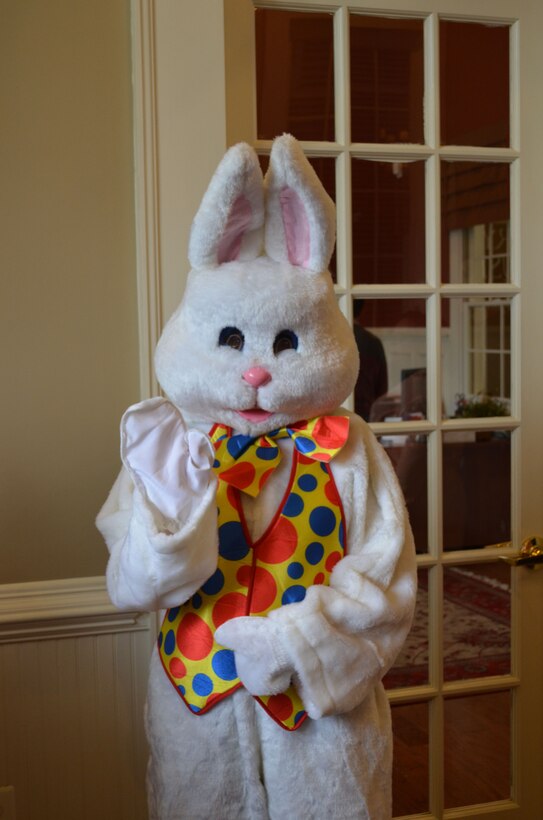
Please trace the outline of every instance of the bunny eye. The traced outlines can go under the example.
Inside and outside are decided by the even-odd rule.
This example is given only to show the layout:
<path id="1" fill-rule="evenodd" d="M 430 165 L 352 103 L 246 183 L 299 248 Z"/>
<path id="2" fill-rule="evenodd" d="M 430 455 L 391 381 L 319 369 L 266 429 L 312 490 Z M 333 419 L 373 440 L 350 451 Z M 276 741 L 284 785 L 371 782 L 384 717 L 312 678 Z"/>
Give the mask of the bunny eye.
<path id="1" fill-rule="evenodd" d="M 288 350 L 296 350 L 298 347 L 298 338 L 294 332 L 290 330 L 282 330 L 275 338 L 273 346 L 273 351 L 276 356 L 282 352 Z"/>
<path id="2" fill-rule="evenodd" d="M 226 327 L 221 330 L 219 337 L 219 346 L 228 346 L 236 350 L 241 351 L 244 345 L 244 335 L 238 328 L 232 327 Z"/>

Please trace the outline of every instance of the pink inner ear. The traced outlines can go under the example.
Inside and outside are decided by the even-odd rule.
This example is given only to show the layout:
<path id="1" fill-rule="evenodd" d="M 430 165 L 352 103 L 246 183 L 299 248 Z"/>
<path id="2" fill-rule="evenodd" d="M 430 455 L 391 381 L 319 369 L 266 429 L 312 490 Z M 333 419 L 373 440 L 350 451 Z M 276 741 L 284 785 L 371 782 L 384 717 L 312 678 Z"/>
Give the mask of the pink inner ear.
<path id="1" fill-rule="evenodd" d="M 280 200 L 289 261 L 296 266 L 305 267 L 309 261 L 310 253 L 310 231 L 305 207 L 300 197 L 294 189 L 285 186 L 280 193 Z"/>
<path id="2" fill-rule="evenodd" d="M 233 203 L 223 234 L 219 242 L 217 250 L 217 258 L 219 264 L 232 261 L 238 258 L 241 247 L 243 236 L 251 223 L 252 217 L 252 210 L 250 202 L 245 195 L 240 194 Z"/>

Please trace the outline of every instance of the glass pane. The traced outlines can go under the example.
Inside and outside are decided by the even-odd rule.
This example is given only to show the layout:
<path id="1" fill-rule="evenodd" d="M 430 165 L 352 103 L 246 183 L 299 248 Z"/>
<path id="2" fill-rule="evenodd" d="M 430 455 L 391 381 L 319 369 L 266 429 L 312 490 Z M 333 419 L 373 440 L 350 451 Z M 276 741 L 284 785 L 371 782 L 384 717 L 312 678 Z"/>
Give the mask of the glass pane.
<path id="1" fill-rule="evenodd" d="M 414 703 L 403 705 L 393 705 L 391 710 L 394 741 L 393 762 L 393 816 L 399 816 L 427 812 L 429 808 L 428 798 L 429 784 L 429 724 L 428 703 Z"/>
<path id="2" fill-rule="evenodd" d="M 354 284 L 394 284 L 423 283 L 425 279 L 425 169 L 424 162 L 400 163 L 375 162 L 353 159 L 352 164 L 352 198 L 353 278 Z"/>
<path id="3" fill-rule="evenodd" d="M 479 549 L 487 545 L 511 541 L 511 447 L 510 432 L 497 430 L 493 431 L 479 431 L 445 432 L 443 438 L 443 546 L 445 550 Z"/>
<path id="4" fill-rule="evenodd" d="M 485 326 L 486 334 L 485 346 L 489 349 L 500 350 L 502 341 L 501 338 L 501 328 L 502 324 L 500 314 L 500 307 L 496 306 L 488 306 L 486 309 Z"/>
<path id="5" fill-rule="evenodd" d="M 450 681 L 509 674 L 511 670 L 510 661 L 511 614 L 510 597 L 511 593 L 510 568 L 505 562 L 498 561 L 489 563 L 444 568 L 443 580 L 444 612 L 444 681 Z"/>
<path id="6" fill-rule="evenodd" d="M 502 283 L 510 281 L 510 168 L 506 163 L 450 162 L 441 163 L 442 281 L 456 283 Z"/>
<path id="7" fill-rule="evenodd" d="M 510 319 L 511 301 L 506 298 L 489 298 L 473 297 L 444 299 L 442 305 L 442 330 L 443 388 L 444 412 L 446 416 L 460 418 L 475 418 L 510 415 L 510 378 L 511 364 Z"/>
<path id="8" fill-rule="evenodd" d="M 441 143 L 447 145 L 508 146 L 510 141 L 509 118 L 509 28 L 505 26 L 492 26 L 475 23 L 440 21 L 440 82 L 441 104 Z"/>
<path id="9" fill-rule="evenodd" d="M 449 699 L 445 701 L 444 711 L 445 751 L 444 769 L 445 775 L 445 807 L 449 808 L 492 801 L 509 799 L 511 791 L 511 732 L 510 728 L 511 694 L 507 691 L 502 692 Z"/>
<path id="10" fill-rule="evenodd" d="M 394 421 L 426 418 L 426 330 L 425 301 L 421 299 L 353 299 L 354 332 L 359 349 L 361 366 L 355 392 L 355 408 L 357 413 L 368 421 Z"/>
<path id="11" fill-rule="evenodd" d="M 428 569 L 420 569 L 418 573 L 418 584 L 416 608 L 412 628 L 400 653 L 394 665 L 384 678 L 383 683 L 387 689 L 393 689 L 428 684 L 429 680 L 428 663 Z"/>
<path id="12" fill-rule="evenodd" d="M 351 122 L 351 138 L 353 142 L 406 143 L 424 143 L 423 122 L 423 22 L 419 20 L 394 19 L 355 15 L 350 16 Z"/>
<path id="13" fill-rule="evenodd" d="M 266 9 L 255 9 L 256 80 L 257 86 L 257 139 L 271 139 L 284 132 L 290 133 L 300 140 L 334 140 L 334 71 L 333 48 L 333 18 L 331 14 L 298 12 Z"/>
<path id="14" fill-rule="evenodd" d="M 428 518 L 427 495 L 427 434 L 418 434 L 414 436 L 396 435 L 386 435 L 379 438 L 393 464 L 401 485 L 409 515 L 414 537 L 417 553 L 426 553 L 428 549 Z"/>

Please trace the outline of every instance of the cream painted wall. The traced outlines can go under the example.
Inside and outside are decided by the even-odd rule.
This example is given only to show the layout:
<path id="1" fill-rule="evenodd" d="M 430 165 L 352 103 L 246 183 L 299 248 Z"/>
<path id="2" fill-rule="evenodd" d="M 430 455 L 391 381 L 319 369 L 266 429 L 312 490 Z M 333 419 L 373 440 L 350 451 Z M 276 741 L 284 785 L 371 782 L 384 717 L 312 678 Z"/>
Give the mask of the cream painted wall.
<path id="1" fill-rule="evenodd" d="M 128 0 L 0 0 L 0 352 L 3 389 L 0 407 L 0 519 L 2 523 L 0 547 L 0 584 L 104 574 L 107 552 L 94 526 L 94 517 L 118 471 L 118 421 L 125 406 L 139 398 L 134 219 L 130 41 L 130 8 Z"/>

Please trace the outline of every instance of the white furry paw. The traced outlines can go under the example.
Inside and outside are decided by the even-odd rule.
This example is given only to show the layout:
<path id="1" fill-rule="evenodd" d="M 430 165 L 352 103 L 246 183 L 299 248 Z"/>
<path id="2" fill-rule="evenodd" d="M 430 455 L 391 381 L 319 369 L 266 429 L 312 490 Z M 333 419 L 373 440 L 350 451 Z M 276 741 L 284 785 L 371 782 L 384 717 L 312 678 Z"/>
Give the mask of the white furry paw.
<path id="1" fill-rule="evenodd" d="M 246 616 L 231 619 L 219 627 L 214 636 L 219 644 L 234 650 L 237 674 L 246 689 L 253 695 L 269 695 L 278 694 L 288 689 L 293 672 L 293 668 L 282 646 L 277 626 L 265 618 Z"/>

